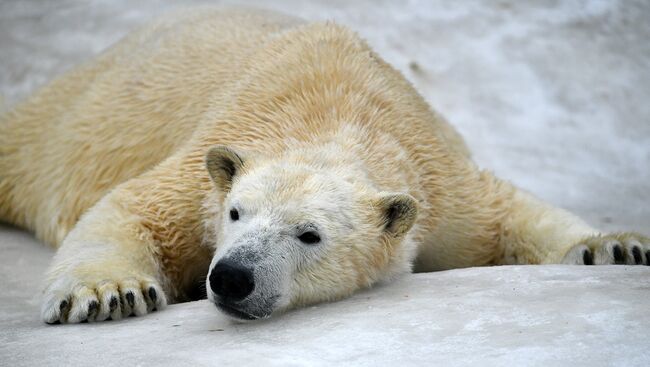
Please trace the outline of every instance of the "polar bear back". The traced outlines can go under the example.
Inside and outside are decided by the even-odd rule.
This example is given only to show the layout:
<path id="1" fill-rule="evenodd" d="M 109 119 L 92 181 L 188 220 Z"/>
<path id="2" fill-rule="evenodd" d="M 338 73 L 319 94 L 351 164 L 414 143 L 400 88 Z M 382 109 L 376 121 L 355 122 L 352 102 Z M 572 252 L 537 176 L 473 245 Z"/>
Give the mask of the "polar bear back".
<path id="1" fill-rule="evenodd" d="M 238 76 L 237 68 L 249 54 L 277 32 L 300 23 L 296 18 L 265 11 L 200 8 L 175 13 L 151 23 L 132 33 L 91 61 L 56 79 L 0 119 L 0 219 L 34 230 L 38 238 L 55 246 L 59 244 L 83 213 L 115 186 L 150 169 L 170 155 L 190 137 L 211 100 L 217 98 Z"/>

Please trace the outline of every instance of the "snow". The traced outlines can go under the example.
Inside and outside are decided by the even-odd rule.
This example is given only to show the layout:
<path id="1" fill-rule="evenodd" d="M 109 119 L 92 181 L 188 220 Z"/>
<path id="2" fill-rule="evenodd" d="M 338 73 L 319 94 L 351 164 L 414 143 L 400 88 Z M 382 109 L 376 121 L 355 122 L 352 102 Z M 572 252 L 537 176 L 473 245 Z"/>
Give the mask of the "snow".
<path id="1" fill-rule="evenodd" d="M 32 270 L 39 274 L 51 254 L 28 235 L 15 229 L 3 228 L 0 245 L 16 261 L 3 264 L 0 274 L 3 288 L 0 311 L 0 361 L 7 366 L 49 366 L 98 364 L 103 366 L 144 365 L 186 366 L 239 365 L 287 366 L 314 365 L 392 366 L 397 365 L 576 365 L 604 366 L 621 365 L 648 365 L 647 344 L 650 299 L 646 279 L 650 279 L 650 267 L 606 266 L 599 267 L 539 266 L 476 268 L 425 274 L 414 274 L 392 283 L 381 285 L 339 302 L 318 305 L 259 322 L 239 323 L 224 318 L 208 300 L 169 306 L 166 310 L 143 317 L 104 323 L 48 326 L 38 321 L 37 273 L 22 274 L 16 280 L 15 272 L 23 273 L 28 261 Z"/>
<path id="2" fill-rule="evenodd" d="M 419 365 L 650 365 L 647 352 L 650 302 L 649 267 L 500 267 L 411 275 L 339 302 L 303 309 L 261 323 L 235 324 L 225 319 L 206 301 L 176 305 L 146 317 L 102 324 L 46 326 L 38 320 L 40 278 L 53 252 L 22 231 L 0 226 L 0 366 L 95 365 L 215 365 L 221 363 L 276 365 Z M 291 0 L 273 2 L 241 1 L 237 4 L 266 6 L 310 19 L 334 19 L 357 30 L 388 61 L 403 72 L 430 103 L 460 129 L 479 164 L 556 205 L 567 208 L 603 230 L 650 231 L 650 29 L 650 4 L 642 0 L 537 2 L 497 1 L 305 1 Z M 192 1 L 5 1 L 0 2 L 0 91 L 6 105 L 13 104 L 56 75 L 99 52 L 144 21 Z"/>
<path id="3" fill-rule="evenodd" d="M 98 364 L 103 366 L 144 365 L 187 366 L 240 365 L 289 366 L 301 365 L 328 366 L 332 364 L 362 366 L 427 365 L 591 365 L 648 365 L 647 332 L 650 322 L 650 288 L 644 280 L 650 279 L 650 267 L 612 266 L 593 267 L 563 266 L 531 266 L 476 268 L 425 274 L 413 274 L 390 284 L 383 284 L 342 301 L 301 309 L 264 321 L 249 323 L 233 322 L 217 312 L 215 307 L 207 301 L 179 304 L 143 317 L 104 323 L 48 326 L 38 321 L 38 279 L 51 253 L 20 230 L 4 227 L 0 239 L 0 247 L 15 261 L 4 263 L 0 271 L 3 289 L 0 318 L 0 361 L 7 366 L 49 366 Z"/>

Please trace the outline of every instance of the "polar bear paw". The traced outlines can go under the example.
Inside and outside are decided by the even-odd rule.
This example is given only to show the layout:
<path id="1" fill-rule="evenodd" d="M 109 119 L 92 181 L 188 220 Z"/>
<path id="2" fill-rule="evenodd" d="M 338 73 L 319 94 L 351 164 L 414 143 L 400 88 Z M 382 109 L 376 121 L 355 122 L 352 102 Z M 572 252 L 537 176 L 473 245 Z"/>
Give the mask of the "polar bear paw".
<path id="1" fill-rule="evenodd" d="M 614 233 L 616 234 L 600 235 L 587 238 L 581 241 L 570 249 L 565 256 L 562 263 L 567 264 L 589 265 L 618 264 L 641 265 L 650 265 L 650 238 L 634 233 Z"/>
<path id="2" fill-rule="evenodd" d="M 140 316 L 154 311 L 163 309 L 167 303 L 165 295 L 159 283 L 148 278 L 130 277 L 119 280 L 102 280 L 94 283 L 80 281 L 72 277 L 63 276 L 59 278 L 46 289 L 44 301 L 41 313 L 43 320 L 47 323 L 71 323 L 103 321 L 108 319 L 117 320 L 131 315 Z"/>

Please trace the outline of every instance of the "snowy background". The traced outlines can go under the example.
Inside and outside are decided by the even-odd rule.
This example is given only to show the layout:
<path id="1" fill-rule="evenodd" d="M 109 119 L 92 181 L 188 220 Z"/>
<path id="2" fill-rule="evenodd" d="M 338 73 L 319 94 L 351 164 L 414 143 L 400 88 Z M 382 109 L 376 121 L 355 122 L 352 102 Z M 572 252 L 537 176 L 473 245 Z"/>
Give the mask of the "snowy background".
<path id="1" fill-rule="evenodd" d="M 555 204 L 577 213 L 591 224 L 605 230 L 636 230 L 650 235 L 650 2 L 646 1 L 324 1 L 293 1 L 240 1 L 235 4 L 264 6 L 313 20 L 334 19 L 355 29 L 390 63 L 402 71 L 432 105 L 452 122 L 466 139 L 478 164 Z M 277 365 L 326 364 L 330 362 L 391 365 L 395 362 L 461 364 L 605 365 L 650 365 L 647 349 L 650 326 L 650 269 L 625 267 L 583 268 L 549 267 L 514 267 L 464 270 L 409 276 L 401 281 L 359 295 L 350 300 L 300 311 L 264 323 L 235 326 L 220 316 L 205 302 L 178 305 L 148 317 L 103 325 L 46 327 L 37 320 L 39 280 L 52 252 L 24 232 L 0 226 L 0 365 L 62 365 L 64 361 L 78 363 L 121 364 L 193 363 L 211 365 L 216 361 L 270 362 Z M 195 1 L 0 1 L 0 95 L 8 108 L 54 76 L 90 58 L 148 19 Z"/>

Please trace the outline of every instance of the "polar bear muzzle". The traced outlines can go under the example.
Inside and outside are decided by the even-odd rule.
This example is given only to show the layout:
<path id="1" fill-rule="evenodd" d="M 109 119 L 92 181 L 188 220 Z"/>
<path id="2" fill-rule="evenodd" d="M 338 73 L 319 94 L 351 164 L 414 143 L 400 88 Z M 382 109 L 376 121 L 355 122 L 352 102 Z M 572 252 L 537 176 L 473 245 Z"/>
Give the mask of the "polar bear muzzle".
<path id="1" fill-rule="evenodd" d="M 279 301 L 287 291 L 286 279 L 290 279 L 293 261 L 288 261 L 287 243 L 273 230 L 257 228 L 239 236 L 232 242 L 226 245 L 227 250 L 222 253 L 216 254 L 207 279 L 207 286 L 208 298 L 223 312 L 229 316 L 239 320 L 251 320 L 269 317 L 280 306 Z"/>
<path id="2" fill-rule="evenodd" d="M 251 320 L 259 318 L 246 311 L 240 310 L 241 306 L 237 306 L 237 302 L 241 301 L 251 294 L 255 287 L 253 272 L 250 268 L 234 261 L 230 259 L 222 259 L 216 265 L 209 274 L 209 281 L 211 290 L 217 298 L 216 305 L 225 312 L 230 315 L 238 318 Z"/>

